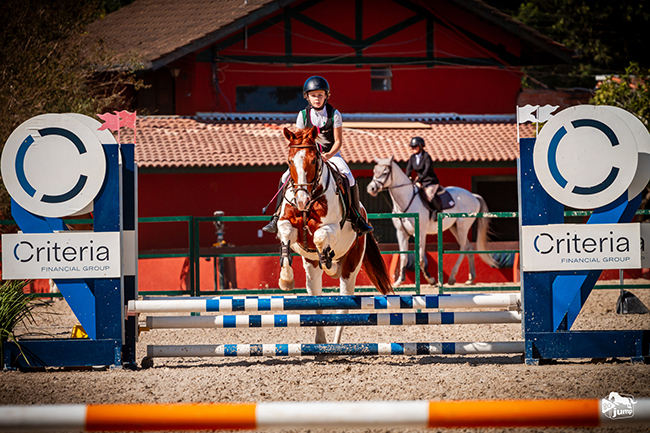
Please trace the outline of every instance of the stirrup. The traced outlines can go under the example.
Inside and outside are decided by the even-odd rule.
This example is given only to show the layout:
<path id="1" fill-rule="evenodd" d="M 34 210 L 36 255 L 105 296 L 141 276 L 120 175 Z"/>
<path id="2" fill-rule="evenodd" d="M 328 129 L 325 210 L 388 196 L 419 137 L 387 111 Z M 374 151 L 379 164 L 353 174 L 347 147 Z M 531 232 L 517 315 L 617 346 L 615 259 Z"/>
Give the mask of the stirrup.
<path id="1" fill-rule="evenodd" d="M 357 216 L 357 220 L 354 225 L 355 231 L 357 232 L 358 236 L 362 236 L 366 234 L 370 233 L 374 231 L 374 228 L 366 222 L 363 218 Z"/>
<path id="2" fill-rule="evenodd" d="M 274 233 L 274 234 L 278 232 L 277 224 L 279 217 L 275 215 L 274 214 L 271 220 L 270 220 L 268 224 L 263 227 L 262 230 L 269 233 Z"/>

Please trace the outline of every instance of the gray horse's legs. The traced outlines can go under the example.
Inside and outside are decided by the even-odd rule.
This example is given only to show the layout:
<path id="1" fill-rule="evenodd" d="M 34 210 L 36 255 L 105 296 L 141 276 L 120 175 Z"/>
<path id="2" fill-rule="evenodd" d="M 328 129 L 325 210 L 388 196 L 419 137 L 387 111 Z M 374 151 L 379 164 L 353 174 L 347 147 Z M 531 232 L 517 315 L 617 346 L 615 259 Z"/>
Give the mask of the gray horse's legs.
<path id="1" fill-rule="evenodd" d="M 400 254 L 400 261 L 399 272 L 398 277 L 394 283 L 394 286 L 400 286 L 404 282 L 405 276 L 405 271 L 407 264 L 408 258 L 407 254 Z M 408 246 L 409 234 L 401 228 L 397 228 L 396 232 L 397 236 L 398 244 L 400 251 L 408 251 Z"/>
<path id="2" fill-rule="evenodd" d="M 457 219 L 456 224 L 449 229 L 459 242 L 460 246 L 460 251 L 471 251 L 473 248 L 468 238 L 469 229 L 473 223 L 475 219 Z M 448 281 L 449 286 L 456 283 L 456 275 L 464 257 L 467 254 L 460 254 L 453 268 Z M 466 284 L 473 284 L 476 275 L 474 259 L 474 254 L 469 254 L 468 260 L 470 271 L 469 277 Z"/>

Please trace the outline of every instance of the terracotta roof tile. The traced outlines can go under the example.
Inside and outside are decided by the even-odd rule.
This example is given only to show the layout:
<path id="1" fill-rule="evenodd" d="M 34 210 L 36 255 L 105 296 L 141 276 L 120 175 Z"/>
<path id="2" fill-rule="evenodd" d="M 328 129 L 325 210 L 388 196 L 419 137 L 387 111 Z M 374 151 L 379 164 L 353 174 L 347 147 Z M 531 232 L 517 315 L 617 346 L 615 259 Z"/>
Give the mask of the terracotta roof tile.
<path id="1" fill-rule="evenodd" d="M 102 39 L 111 51 L 126 57 L 135 54 L 144 64 L 146 68 L 151 67 L 151 63 L 165 55 L 197 42 L 201 46 L 193 47 L 192 51 L 209 44 L 210 40 L 203 44 L 202 40 L 222 28 L 274 1 L 274 0 L 138 0 L 89 25 L 89 35 L 93 40 Z"/>
<path id="2" fill-rule="evenodd" d="M 194 168 L 280 165 L 285 163 L 287 142 L 282 133 L 284 127 L 294 127 L 290 122 L 267 123 L 250 121 L 237 123 L 198 118 L 170 117 L 137 117 L 137 141 L 136 160 L 141 168 Z M 344 127 L 344 144 L 342 155 L 350 163 L 373 163 L 375 157 L 386 157 L 392 155 L 399 161 L 406 161 L 410 155 L 408 143 L 412 136 L 421 136 L 425 140 L 427 150 L 436 162 L 499 162 L 514 161 L 518 156 L 518 147 L 516 141 L 516 123 L 503 121 L 436 121 L 427 125 L 426 129 L 382 129 L 374 128 L 352 129 Z M 521 125 L 521 137 L 529 137 L 535 135 L 532 125 Z M 123 129 L 120 137 L 123 142 L 133 142 L 133 130 Z"/>

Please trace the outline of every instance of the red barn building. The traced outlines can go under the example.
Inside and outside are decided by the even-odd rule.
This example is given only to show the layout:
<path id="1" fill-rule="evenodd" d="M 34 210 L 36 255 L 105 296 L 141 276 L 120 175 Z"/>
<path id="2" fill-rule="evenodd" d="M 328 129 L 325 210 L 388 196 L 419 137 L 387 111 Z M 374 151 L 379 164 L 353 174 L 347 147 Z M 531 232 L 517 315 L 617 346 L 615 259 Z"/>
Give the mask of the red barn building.
<path id="1" fill-rule="evenodd" d="M 324 75 L 332 89 L 331 103 L 342 112 L 344 121 L 343 154 L 363 188 L 372 176 L 373 157 L 393 156 L 404 163 L 409 155 L 407 144 L 412 136 L 424 137 L 442 185 L 457 185 L 483 195 L 492 211 L 517 211 L 515 160 L 518 154 L 514 111 L 521 92 L 522 66 L 570 62 L 572 51 L 478 0 L 179 0 L 175 1 L 137 0 L 91 25 L 90 36 L 101 39 L 119 57 L 136 58 L 141 65 L 137 72 L 147 86 L 136 93 L 135 107 L 141 115 L 137 123 L 137 160 L 139 167 L 139 217 L 186 215 L 210 216 L 218 209 L 229 215 L 259 215 L 276 191 L 280 174 L 285 170 L 286 144 L 281 129 L 293 125 L 298 111 L 305 107 L 301 84 L 311 75 Z M 140 224 L 140 252 L 188 247 L 187 231 L 177 224 Z M 263 223 L 227 223 L 226 241 L 238 245 L 278 244 L 274 237 L 259 231 Z M 497 221 L 497 239 L 517 240 L 516 221 Z M 385 199 L 362 196 L 362 201 L 371 213 L 391 210 Z M 389 221 L 376 224 L 381 242 L 393 242 L 395 237 Z M 208 248 L 215 240 L 214 229 L 201 231 L 201 245 Z"/>

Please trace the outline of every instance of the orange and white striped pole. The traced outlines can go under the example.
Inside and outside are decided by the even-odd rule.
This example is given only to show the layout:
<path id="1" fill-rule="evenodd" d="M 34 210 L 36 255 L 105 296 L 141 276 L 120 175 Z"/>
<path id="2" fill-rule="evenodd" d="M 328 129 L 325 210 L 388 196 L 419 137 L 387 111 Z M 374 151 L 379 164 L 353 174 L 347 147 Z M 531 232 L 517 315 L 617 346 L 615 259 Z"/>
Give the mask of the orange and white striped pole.
<path id="1" fill-rule="evenodd" d="M 281 428 L 395 428 L 405 427 L 426 428 L 517 427 L 589 427 L 637 424 L 650 425 L 650 399 L 639 399 L 633 402 L 633 409 L 612 413 L 608 400 L 582 399 L 578 400 L 510 400 L 488 401 L 382 401 L 360 402 L 295 402 L 188 404 L 133 404 L 0 406 L 0 430 L 18 429 L 47 430 L 73 429 L 91 431 L 151 431 L 174 430 L 247 430 Z"/>

